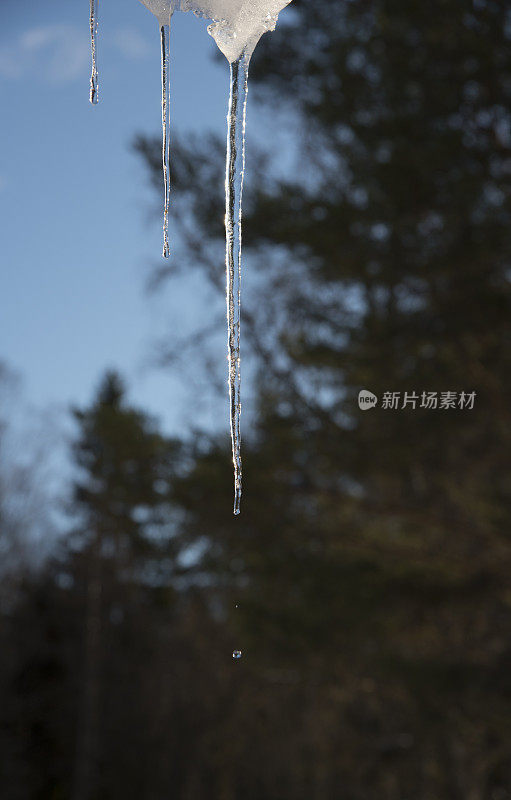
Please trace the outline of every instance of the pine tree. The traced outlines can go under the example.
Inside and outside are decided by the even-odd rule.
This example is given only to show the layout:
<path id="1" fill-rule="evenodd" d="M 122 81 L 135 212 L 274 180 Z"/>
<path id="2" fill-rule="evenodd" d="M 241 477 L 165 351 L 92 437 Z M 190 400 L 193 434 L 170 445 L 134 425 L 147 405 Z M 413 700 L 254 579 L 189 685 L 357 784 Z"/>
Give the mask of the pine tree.
<path id="1" fill-rule="evenodd" d="M 177 445 L 160 434 L 152 421 L 145 414 L 126 405 L 124 388 L 118 374 L 108 373 L 103 380 L 91 408 L 73 412 L 80 432 L 74 447 L 74 457 L 78 471 L 74 493 L 78 521 L 74 537 L 78 575 L 82 577 L 84 590 L 84 640 L 82 709 L 79 716 L 73 799 L 90 800 L 98 795 L 100 769 L 107 751 L 102 713 L 112 696 L 112 680 L 122 661 L 114 631 L 117 625 L 127 618 L 128 628 L 138 613 L 137 607 L 144 604 L 144 596 L 169 583 L 170 573 L 162 576 L 162 568 L 168 571 L 175 544 L 169 509 L 169 487 L 178 455 Z M 104 685 L 110 686 L 107 698 Z"/>
<path id="2" fill-rule="evenodd" d="M 509 11 L 502 3 L 441 0 L 426 4 L 377 0 L 366 3 L 295 0 L 286 23 L 263 40 L 253 59 L 252 78 L 261 99 L 296 131 L 297 162 L 285 180 L 251 169 L 249 149 L 244 240 L 246 270 L 258 270 L 258 287 L 244 299 L 244 337 L 260 365 L 256 384 L 258 413 L 252 436 L 246 437 L 244 507 L 240 521 L 226 520 L 229 492 L 227 444 L 213 444 L 206 457 L 198 450 L 196 471 L 175 487 L 175 497 L 187 510 L 187 536 L 210 542 L 199 568 L 211 570 L 226 589 L 225 602 L 242 597 L 236 623 L 263 675 L 280 670 L 285 687 L 276 703 L 271 677 L 256 684 L 265 712 L 290 746 L 294 767 L 286 772 L 281 797 L 338 797 L 361 798 L 505 798 L 510 781 L 508 666 L 510 614 L 508 598 L 510 501 L 507 461 L 511 442 L 510 387 L 511 119 L 511 72 Z M 193 142 L 175 153 L 176 184 L 184 213 L 193 214 L 199 231 L 193 242 L 193 264 L 222 284 L 222 265 L 211 242 L 222 237 L 221 161 L 210 162 L 222 148 Z M 463 394 L 475 392 L 474 408 L 421 408 L 422 391 Z M 279 774 L 279 746 L 274 760 L 247 709 L 244 731 L 251 754 L 266 752 L 268 770 Z M 377 394 L 379 407 L 363 412 L 356 404 L 361 388 Z M 138 147 L 155 169 L 157 146 L 139 140 Z M 385 392 L 400 393 L 399 409 L 384 408 Z M 294 715 L 293 698 L 309 717 L 301 728 Z M 258 796 L 274 796 L 270 780 Z"/>

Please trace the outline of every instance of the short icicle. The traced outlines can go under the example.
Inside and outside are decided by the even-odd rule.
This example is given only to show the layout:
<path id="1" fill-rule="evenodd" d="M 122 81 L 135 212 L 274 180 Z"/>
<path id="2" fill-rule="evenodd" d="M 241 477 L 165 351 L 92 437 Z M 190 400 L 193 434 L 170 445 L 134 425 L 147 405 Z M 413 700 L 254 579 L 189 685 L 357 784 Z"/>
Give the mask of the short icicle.
<path id="1" fill-rule="evenodd" d="M 165 24 L 160 26 L 161 42 L 161 68 L 162 90 L 162 160 L 164 183 L 164 204 L 163 227 L 163 257 L 168 258 L 170 253 L 168 233 L 169 223 L 170 191 L 170 86 L 169 78 L 170 62 L 170 20 L 169 24 Z"/>
<path id="2" fill-rule="evenodd" d="M 241 265 L 241 240 L 242 196 L 245 159 L 245 132 L 246 106 L 248 87 L 248 70 L 250 57 L 243 53 L 238 59 L 230 63 L 230 93 L 228 119 L 226 174 L 226 213 L 225 217 L 228 339 L 230 420 L 232 451 L 234 470 L 234 515 L 239 514 L 242 488 L 242 472 L 240 426 L 241 401 L 240 344 Z"/>
<path id="3" fill-rule="evenodd" d="M 98 103 L 98 94 L 99 84 L 97 67 L 96 48 L 96 44 L 98 25 L 98 6 L 99 0 L 90 0 L 90 26 L 91 48 L 92 62 L 90 84 L 90 103 L 94 105 Z"/>

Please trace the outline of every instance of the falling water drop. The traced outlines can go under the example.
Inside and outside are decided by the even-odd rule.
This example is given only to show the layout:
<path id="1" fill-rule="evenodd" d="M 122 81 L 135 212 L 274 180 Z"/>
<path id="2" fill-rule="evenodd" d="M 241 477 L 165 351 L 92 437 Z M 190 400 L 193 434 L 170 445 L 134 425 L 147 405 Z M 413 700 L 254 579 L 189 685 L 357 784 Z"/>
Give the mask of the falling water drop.
<path id="1" fill-rule="evenodd" d="M 98 94 L 99 84 L 96 57 L 96 44 L 98 25 L 98 6 L 99 0 L 90 0 L 90 27 L 91 49 L 92 62 L 90 84 L 90 102 L 94 105 L 98 103 Z"/>
<path id="2" fill-rule="evenodd" d="M 240 57 L 230 63 L 230 97 L 229 101 L 226 168 L 226 213 L 225 217 L 226 239 L 226 263 L 229 377 L 230 424 L 234 473 L 234 515 L 239 514 L 242 488 L 242 471 L 240 425 L 241 402 L 240 341 L 241 267 L 241 236 L 242 196 L 245 160 L 245 139 L 246 107 L 248 88 L 248 71 L 250 56 L 244 52 Z"/>
<path id="3" fill-rule="evenodd" d="M 234 650 L 232 654 L 233 659 L 235 660 L 239 660 L 242 656 L 242 651 L 240 650 Z"/>
<path id="4" fill-rule="evenodd" d="M 170 19 L 168 24 L 164 24 L 160 26 L 161 42 L 161 69 L 162 91 L 162 160 L 164 183 L 164 204 L 163 227 L 163 257 L 168 259 L 170 251 L 168 235 L 169 219 L 170 195 L 170 156 L 169 152 L 170 142 L 170 83 L 169 79 L 170 61 Z"/>

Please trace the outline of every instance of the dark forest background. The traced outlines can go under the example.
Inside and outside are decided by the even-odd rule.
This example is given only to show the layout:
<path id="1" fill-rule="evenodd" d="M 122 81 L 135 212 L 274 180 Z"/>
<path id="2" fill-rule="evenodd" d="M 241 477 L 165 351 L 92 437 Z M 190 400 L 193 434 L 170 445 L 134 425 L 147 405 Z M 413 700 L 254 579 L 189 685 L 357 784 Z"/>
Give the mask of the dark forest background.
<path id="1" fill-rule="evenodd" d="M 253 410 L 243 426 L 245 487 L 240 518 L 232 518 L 232 473 L 228 438 L 197 433 L 170 440 L 141 409 L 134 409 L 118 374 L 103 375 L 91 407 L 74 410 L 73 489 L 67 509 L 68 532 L 50 558 L 35 567 L 17 548 L 27 524 L 27 502 L 12 508 L 12 481 L 0 480 L 0 797 L 4 800 L 500 800 L 511 798 L 511 336 L 511 15 L 507 2 L 450 0 L 294 0 L 285 24 L 262 40 L 252 62 L 251 89 L 277 131 L 284 124 L 292 135 L 285 170 L 269 151 L 250 152 L 246 188 L 244 243 L 247 269 L 258 273 L 244 299 L 243 344 L 251 377 Z M 223 293 L 223 140 L 178 141 L 173 154 L 174 190 L 184 246 L 175 269 L 197 269 Z M 477 392 L 473 409 L 358 409 L 357 394 L 364 387 L 381 398 L 385 391 Z M 160 140 L 139 138 L 135 145 L 160 193 Z M 30 473 L 17 482 L 18 497 L 31 498 Z M 194 357 L 207 353 L 207 320 Z"/>

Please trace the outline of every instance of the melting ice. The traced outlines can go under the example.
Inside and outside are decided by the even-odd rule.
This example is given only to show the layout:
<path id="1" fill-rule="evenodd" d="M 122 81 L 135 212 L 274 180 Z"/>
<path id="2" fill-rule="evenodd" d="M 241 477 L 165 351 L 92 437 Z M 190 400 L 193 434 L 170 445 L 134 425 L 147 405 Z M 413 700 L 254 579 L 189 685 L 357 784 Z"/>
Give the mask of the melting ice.
<path id="1" fill-rule="evenodd" d="M 198 16 L 213 20 L 207 29 L 230 64 L 230 95 L 229 99 L 225 188 L 226 194 L 226 253 L 228 337 L 230 421 L 234 476 L 234 513 L 238 514 L 240 510 L 242 479 L 240 424 L 241 403 L 240 342 L 241 259 L 242 196 L 245 158 L 245 125 L 249 62 L 255 47 L 264 33 L 275 28 L 278 14 L 292 0 L 140 0 L 157 18 L 160 30 L 161 48 L 163 156 L 164 191 L 163 256 L 169 256 L 168 223 L 170 200 L 170 165 L 169 150 L 170 100 L 169 66 L 170 62 L 170 23 L 174 10 L 191 11 Z M 98 0 L 91 0 L 91 45 L 93 60 L 91 83 L 91 102 L 97 102 L 96 40 Z"/>
<path id="2" fill-rule="evenodd" d="M 98 23 L 98 4 L 99 0 L 90 0 L 90 27 L 91 49 L 91 56 L 92 62 L 90 84 L 90 93 L 89 98 L 91 103 L 95 105 L 98 101 L 98 76 L 96 58 L 96 43 Z"/>
<path id="3" fill-rule="evenodd" d="M 160 25 L 170 24 L 170 19 L 178 3 L 178 0 L 140 0 L 157 18 Z"/>
<path id="4" fill-rule="evenodd" d="M 163 257 L 169 257 L 170 251 L 168 233 L 170 201 L 170 83 L 169 75 L 170 63 L 170 28 L 171 18 L 177 4 L 178 0 L 140 0 L 157 18 L 160 31 L 161 57 L 162 107 L 162 160 L 164 183 L 163 239 Z"/>
<path id="5" fill-rule="evenodd" d="M 267 31 L 275 29 L 278 13 L 292 0 L 181 0 L 181 9 L 185 11 L 192 10 L 196 15 L 214 20 L 207 30 L 215 40 L 218 46 L 229 62 L 235 61 L 243 55 L 249 58 L 262 35 Z"/>

